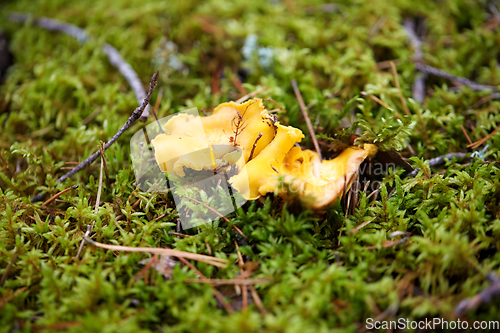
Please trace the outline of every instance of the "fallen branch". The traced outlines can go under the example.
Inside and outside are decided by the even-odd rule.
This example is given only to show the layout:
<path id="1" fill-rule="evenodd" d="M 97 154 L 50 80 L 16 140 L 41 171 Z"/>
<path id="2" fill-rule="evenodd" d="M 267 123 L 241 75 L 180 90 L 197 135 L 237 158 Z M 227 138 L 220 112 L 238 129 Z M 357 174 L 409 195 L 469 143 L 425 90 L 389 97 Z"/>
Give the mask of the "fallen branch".
<path id="1" fill-rule="evenodd" d="M 492 132 L 485 137 L 475 142 L 468 145 L 467 147 L 469 148 L 476 149 L 487 141 L 500 130 L 500 123 Z"/>
<path id="2" fill-rule="evenodd" d="M 156 86 L 159 73 L 157 71 L 152 77 L 150 83 L 150 87 L 148 92 L 142 103 L 132 114 L 126 122 L 120 129 L 103 147 L 104 151 L 108 149 L 125 131 L 133 125 L 140 116 L 147 105 L 148 105 L 154 90 Z M 91 164 L 100 156 L 101 150 L 99 149 L 94 153 L 67 173 L 55 181 L 58 182 L 62 182 L 65 180 Z M 34 202 L 40 201 L 43 194 L 37 194 L 30 200 Z"/>
<path id="3" fill-rule="evenodd" d="M 500 295 L 500 278 L 495 274 L 490 272 L 487 276 L 488 280 L 492 283 L 491 285 L 471 298 L 462 301 L 456 306 L 455 312 L 458 316 L 462 316 L 478 307 L 482 304 L 491 302 L 493 298 Z"/>
<path id="4" fill-rule="evenodd" d="M 244 102 L 248 99 L 253 97 L 266 90 L 270 88 L 268 87 L 262 87 L 252 92 L 247 94 L 248 95 L 243 96 L 234 103 L 239 104 L 240 104 Z"/>
<path id="5" fill-rule="evenodd" d="M 440 77 L 447 79 L 451 81 L 455 81 L 461 84 L 468 86 L 474 90 L 489 90 L 496 91 L 498 87 L 487 85 L 483 85 L 463 77 L 456 76 L 448 73 L 443 70 L 427 65 L 419 63 L 415 63 L 415 66 L 418 71 L 428 74 Z"/>
<path id="6" fill-rule="evenodd" d="M 168 234 L 171 235 L 179 237 L 186 238 L 193 237 L 190 235 L 184 234 L 172 231 L 168 231 Z"/>
<path id="7" fill-rule="evenodd" d="M 415 63 L 422 63 L 423 61 L 422 44 L 416 33 L 415 28 L 415 24 L 414 20 L 406 19 L 403 24 L 408 36 L 410 42 L 414 49 L 414 54 L 413 59 Z M 425 84 L 426 74 L 422 73 L 416 76 L 413 86 L 413 99 L 421 104 L 424 100 L 425 96 Z"/>
<path id="8" fill-rule="evenodd" d="M 422 73 L 444 78 L 470 87 L 474 90 L 487 90 L 498 91 L 497 87 L 488 85 L 483 85 L 463 77 L 456 76 L 448 73 L 443 70 L 427 65 L 423 64 L 423 56 L 421 48 L 421 43 L 415 31 L 415 25 L 413 20 L 407 19 L 404 23 L 404 27 L 411 43 L 415 50 L 414 59 L 415 66 L 418 71 Z M 425 81 L 418 82 L 420 83 L 415 82 L 414 89 L 414 99 L 417 101 L 422 102 L 424 97 Z M 420 80 L 426 80 L 424 78 Z"/>
<path id="9" fill-rule="evenodd" d="M 146 97 L 146 93 L 137 74 L 129 64 L 123 59 L 118 51 L 112 46 L 108 44 L 104 44 L 102 49 L 106 54 L 111 64 L 119 70 L 133 90 L 139 104 Z M 40 18 L 33 18 L 33 22 L 39 26 L 47 30 L 61 32 L 75 37 L 80 43 L 84 43 L 90 40 L 92 38 L 87 35 L 83 29 L 70 24 L 53 19 L 42 17 Z M 19 13 L 10 13 L 8 17 L 11 22 L 25 23 L 31 19 L 31 15 Z M 149 106 L 146 106 L 142 111 L 140 119 L 142 122 L 146 121 L 149 115 Z"/>
<path id="10" fill-rule="evenodd" d="M 99 183 L 97 196 L 95 206 L 94 214 L 97 214 L 100 203 L 100 199 L 102 190 L 103 172 L 104 167 L 105 163 L 104 158 L 104 151 L 102 148 L 102 140 L 101 142 L 100 150 L 101 154 L 101 166 L 100 170 Z M 83 248 L 85 240 L 84 238 L 88 237 L 91 231 L 95 224 L 95 221 L 93 221 L 92 224 L 87 226 L 87 230 L 84 236 L 82 239 L 77 253 L 76 258 L 79 258 L 81 252 Z"/>
<path id="11" fill-rule="evenodd" d="M 428 164 L 430 168 L 431 167 L 439 165 L 445 163 L 445 160 L 452 160 L 454 156 L 458 159 L 466 158 L 467 154 L 468 153 L 450 153 L 445 155 L 444 155 L 428 160 Z M 420 170 L 421 169 L 417 168 L 415 170 L 409 173 L 406 177 L 408 178 L 412 178 L 416 176 Z"/>
<path id="12" fill-rule="evenodd" d="M 177 250 L 160 248 L 140 247 L 134 247 L 114 245 L 100 243 L 94 241 L 87 237 L 84 237 L 85 241 L 97 247 L 115 251 L 138 252 L 156 254 L 171 256 L 179 258 L 186 258 L 202 262 L 221 268 L 225 268 L 229 261 L 230 260 L 210 256 Z"/>
<path id="13" fill-rule="evenodd" d="M 208 279 L 204 280 L 196 279 L 187 279 L 183 282 L 196 283 L 209 283 L 215 285 L 229 285 L 227 284 L 236 285 L 251 285 L 259 283 L 264 283 L 271 282 L 272 280 L 268 278 L 243 279 L 239 278 L 240 279 L 237 278 L 233 279 Z M 244 308 L 247 303 L 244 302 L 243 307 L 244 305 Z"/>

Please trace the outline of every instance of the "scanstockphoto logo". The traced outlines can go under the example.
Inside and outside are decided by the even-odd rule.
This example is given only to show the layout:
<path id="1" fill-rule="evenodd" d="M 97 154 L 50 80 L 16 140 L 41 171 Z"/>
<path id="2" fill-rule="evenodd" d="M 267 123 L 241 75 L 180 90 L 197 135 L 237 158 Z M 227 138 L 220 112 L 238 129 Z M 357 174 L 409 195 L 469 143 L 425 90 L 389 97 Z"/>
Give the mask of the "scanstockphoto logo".
<path id="1" fill-rule="evenodd" d="M 159 119 L 135 133 L 130 142 L 131 153 L 136 182 L 141 190 L 147 192 L 171 192 L 176 206 L 183 229 L 189 229 L 203 224 L 210 223 L 222 216 L 226 216 L 241 207 L 246 201 L 228 182 L 229 178 L 237 172 L 245 163 L 241 149 L 232 145 L 210 145 L 206 138 L 206 133 L 197 109 L 193 108 Z"/>

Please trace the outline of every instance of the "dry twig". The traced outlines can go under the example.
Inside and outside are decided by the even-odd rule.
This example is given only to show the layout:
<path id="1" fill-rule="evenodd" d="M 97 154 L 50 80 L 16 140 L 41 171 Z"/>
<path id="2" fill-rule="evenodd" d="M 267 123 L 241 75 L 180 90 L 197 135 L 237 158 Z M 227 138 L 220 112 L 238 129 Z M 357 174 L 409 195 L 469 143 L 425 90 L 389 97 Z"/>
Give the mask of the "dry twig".
<path id="1" fill-rule="evenodd" d="M 391 61 L 390 63 L 395 81 L 396 86 L 398 90 L 400 100 L 403 106 L 404 110 L 407 115 L 411 115 L 411 112 L 410 112 L 406 102 L 402 93 L 402 91 L 400 85 L 396 67 L 394 63 Z"/>
<path id="2" fill-rule="evenodd" d="M 350 230 L 350 233 L 353 234 L 359 232 L 361 229 L 375 220 L 380 214 L 376 214 L 373 218 L 367 221 L 360 224 L 355 228 Z"/>
<path id="3" fill-rule="evenodd" d="M 475 142 L 468 145 L 467 147 L 469 148 L 476 149 L 487 141 L 500 130 L 500 123 L 492 132 L 485 137 Z"/>
<path id="4" fill-rule="evenodd" d="M 45 207 L 46 206 L 58 198 L 62 195 L 71 190 L 76 189 L 80 186 L 78 185 L 74 185 L 61 191 L 56 194 L 50 198 L 41 205 L 41 207 Z"/>
<path id="5" fill-rule="evenodd" d="M 236 104 L 240 104 L 244 102 L 248 99 L 253 97 L 266 90 L 270 88 L 268 87 L 262 87 L 252 92 L 247 94 L 236 101 L 235 102 Z"/>
<path id="6" fill-rule="evenodd" d="M 107 165 L 104 152 L 104 142 L 102 141 L 100 141 L 100 145 L 98 147 L 99 151 L 100 149 L 101 159 L 103 163 L 100 168 L 104 167 L 104 171 L 106 178 L 106 183 L 107 187 L 110 187 L 111 183 L 110 182 L 109 174 Z"/>
<path id="7" fill-rule="evenodd" d="M 292 80 L 291 82 L 296 96 L 299 102 L 300 107 L 305 120 L 313 142 L 315 148 L 319 156 L 320 161 L 322 161 L 322 156 L 316 136 L 312 124 L 308 115 L 307 109 L 304 102 L 301 94 L 298 88 L 297 84 L 295 80 Z"/>
<path id="8" fill-rule="evenodd" d="M 101 166 L 100 170 L 99 183 L 97 196 L 95 206 L 94 214 L 97 214 L 100 203 L 100 199 L 102 190 L 103 170 L 104 166 L 104 152 L 102 149 L 102 140 L 101 142 Z M 89 235 L 91 231 L 95 224 L 95 221 L 93 221 L 92 224 L 87 226 L 87 230 L 84 236 L 81 241 L 76 257 L 78 259 L 83 248 L 85 240 Z"/>
<path id="9" fill-rule="evenodd" d="M 255 148 L 256 148 L 258 142 L 261 138 L 263 135 L 262 131 L 261 133 L 260 131 L 255 141 L 248 159 L 247 163 L 251 160 L 252 160 Z"/>
<path id="10" fill-rule="evenodd" d="M 416 33 L 415 28 L 415 22 L 409 18 L 404 21 L 404 27 L 407 33 L 409 39 L 414 49 L 414 54 L 413 58 L 414 62 L 418 63 L 422 63 L 423 61 L 422 44 Z M 421 73 L 416 76 L 413 86 L 413 99 L 418 102 L 423 103 L 425 96 L 425 83 L 426 75 L 423 73 Z"/>
<path id="11" fill-rule="evenodd" d="M 267 278 L 244 279 L 238 278 L 233 279 L 207 279 L 203 280 L 197 279 L 187 279 L 183 282 L 196 283 L 209 283 L 215 285 L 227 285 L 229 284 L 245 286 L 251 285 L 259 283 L 266 283 L 272 281 L 271 279 Z M 243 309 L 245 309 L 247 305 L 247 298 L 245 301 L 245 292 L 246 288 L 242 288 L 243 296 Z"/>
<path id="12" fill-rule="evenodd" d="M 446 160 L 452 160 L 454 156 L 458 159 L 466 158 L 467 154 L 468 153 L 450 153 L 445 155 L 444 155 L 428 160 L 428 164 L 430 168 L 431 167 L 439 165 L 445 163 Z M 417 168 L 415 170 L 409 173 L 406 177 L 411 178 L 415 177 L 421 169 Z"/>
<path id="13" fill-rule="evenodd" d="M 225 268 L 229 261 L 226 259 L 214 257 L 188 252 L 177 250 L 161 248 L 141 247 L 134 247 L 114 245 L 100 243 L 94 241 L 87 237 L 84 237 L 85 241 L 97 247 L 115 251 L 138 252 L 156 254 L 171 256 L 179 258 L 186 258 L 202 262 L 221 268 Z"/>
<path id="14" fill-rule="evenodd" d="M 401 118 L 401 115 L 395 110 L 388 105 L 377 97 L 362 90 L 361 95 L 366 96 L 367 96 L 385 108 L 389 110 L 394 110 L 395 114 L 395 115 L 397 118 Z"/>
<path id="15" fill-rule="evenodd" d="M 415 63 L 416 69 L 421 72 L 424 73 L 444 78 L 453 81 L 457 82 L 463 85 L 469 86 L 472 90 L 487 90 L 496 91 L 498 87 L 487 85 L 483 85 L 463 77 L 456 76 L 448 73 L 443 70 L 427 65 L 422 64 L 418 63 Z"/>
<path id="16" fill-rule="evenodd" d="M 470 145 L 472 145 L 472 142 L 463 125 L 461 125 L 461 128 L 466 138 Z"/>
<path id="17" fill-rule="evenodd" d="M 258 294 L 254 286 L 253 285 L 249 285 L 249 288 L 251 292 L 252 296 L 252 298 L 259 309 L 263 317 L 267 315 L 267 312 L 264 307 L 259 295 Z"/>
<path id="18" fill-rule="evenodd" d="M 168 231 L 168 234 L 171 235 L 179 237 L 188 238 L 192 236 L 190 235 L 184 234 L 172 231 Z"/>
<path id="19" fill-rule="evenodd" d="M 159 73 L 157 71 L 152 77 L 150 83 L 150 87 L 148 93 L 142 102 L 142 104 L 138 107 L 136 109 L 125 123 L 120 129 L 104 146 L 104 150 L 107 150 L 126 130 L 132 126 L 141 115 L 143 111 L 149 103 L 153 92 L 157 84 L 158 77 Z M 75 167 L 70 171 L 55 181 L 58 182 L 62 182 L 65 180 L 91 164 L 99 157 L 102 151 L 98 150 L 82 162 Z M 40 200 L 43 194 L 37 194 L 32 198 L 31 202 L 36 202 Z"/>

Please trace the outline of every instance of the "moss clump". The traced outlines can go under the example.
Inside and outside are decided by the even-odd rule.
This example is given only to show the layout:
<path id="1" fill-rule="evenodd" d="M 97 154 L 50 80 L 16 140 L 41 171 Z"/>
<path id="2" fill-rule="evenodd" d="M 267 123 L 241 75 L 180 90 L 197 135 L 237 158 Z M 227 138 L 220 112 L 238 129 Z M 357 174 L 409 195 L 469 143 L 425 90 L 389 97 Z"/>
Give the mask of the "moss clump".
<path id="1" fill-rule="evenodd" d="M 492 18 L 490 1 L 340 1 L 334 5 L 307 1 L 192 1 L 162 2 L 143 0 L 78 1 L 73 3 L 57 0 L 37 2 L 21 0 L 1 5 L 0 28 L 7 34 L 15 61 L 0 89 L 0 272 L 0 330 L 42 330 L 146 332 L 250 331 L 356 331 L 364 326 L 366 319 L 381 316 L 414 320 L 439 317 L 453 321 L 455 305 L 490 285 L 485 278 L 488 272 L 500 273 L 500 205 L 499 134 L 493 135 L 483 156 L 467 161 L 449 161 L 438 169 L 429 167 L 427 160 L 452 152 L 468 152 L 462 125 L 473 142 L 487 136 L 500 122 L 499 101 L 483 99 L 492 92 L 451 87 L 451 82 L 429 76 L 424 104 L 412 101 L 412 84 L 417 74 L 412 61 L 413 52 L 402 26 L 403 18 L 418 18 L 428 27 L 423 44 L 425 63 L 486 85 L 499 85 L 500 36 Z M 178 239 L 167 232 L 175 230 L 175 213 L 156 220 L 172 208 L 169 195 L 144 193 L 135 188 L 127 140 L 144 125 L 138 123 L 105 153 L 111 185 L 103 188 L 100 208 L 94 213 L 99 173 L 98 162 L 61 184 L 54 182 L 72 162 L 81 161 L 116 133 L 137 105 L 133 93 L 99 47 L 110 42 L 136 70 L 145 85 L 154 71 L 161 69 L 159 88 L 164 88 L 159 117 L 194 107 L 209 110 L 221 102 L 240 98 L 242 88 L 235 84 L 237 76 L 247 92 L 262 86 L 270 87 L 261 97 L 270 97 L 268 109 L 281 108 L 280 121 L 308 133 L 290 82 L 295 78 L 310 110 L 311 121 L 323 136 L 324 157 L 331 157 L 339 144 L 375 142 L 384 150 L 397 149 L 421 170 L 414 178 L 404 178 L 402 168 L 374 175 L 373 180 L 381 181 L 379 194 L 360 193 L 355 209 L 349 211 L 339 202 L 322 214 L 299 210 L 270 198 L 249 204 L 228 217 L 249 237 L 244 240 L 222 221 L 186 232 L 192 237 Z M 255 285 L 268 313 L 264 318 L 253 303 L 246 312 L 229 315 L 219 307 L 209 285 L 184 282 L 197 276 L 189 269 L 176 264 L 170 281 L 156 273 L 154 284 L 135 278 L 148 254 L 112 252 L 86 245 L 81 260 L 73 259 L 87 225 L 95 221 L 95 241 L 132 246 L 168 247 L 237 260 L 236 240 L 246 260 L 260 264 L 253 277 L 272 277 L 272 282 Z M 11 10 L 59 19 L 81 27 L 96 38 L 83 46 L 71 37 L 32 26 L 9 23 L 6 17 Z M 499 320 L 500 300 L 496 298 L 466 315 L 467 320 Z M 53 194 L 76 183 L 81 186 L 46 207 L 29 202 L 33 195 L 43 190 Z M 235 278 L 240 271 L 236 265 L 221 270 L 198 262 L 196 266 L 207 278 Z M 396 59 L 401 89 L 411 114 L 406 117 L 392 73 L 379 63 Z M 398 231 L 412 233 L 406 242 L 387 248 L 391 233 Z M 257 34 L 257 49 L 245 58 L 241 50 L 250 34 Z M 236 307 L 241 300 L 232 289 L 220 289 Z M 379 97 L 390 109 L 381 106 L 361 91 Z M 342 129 L 342 120 L 349 120 L 352 126 Z M 313 147 L 307 137 L 303 145 Z"/>

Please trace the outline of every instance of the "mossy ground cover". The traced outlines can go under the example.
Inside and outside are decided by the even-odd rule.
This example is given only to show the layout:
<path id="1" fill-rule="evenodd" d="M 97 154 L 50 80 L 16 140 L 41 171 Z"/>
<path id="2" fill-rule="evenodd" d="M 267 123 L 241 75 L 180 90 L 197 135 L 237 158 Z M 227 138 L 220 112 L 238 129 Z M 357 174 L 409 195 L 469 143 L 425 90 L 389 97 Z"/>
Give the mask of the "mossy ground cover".
<path id="1" fill-rule="evenodd" d="M 412 49 L 402 24 L 407 18 L 423 22 L 426 28 L 422 36 L 423 61 L 427 64 L 485 85 L 500 86 L 500 31 L 493 1 L 337 1 L 327 4 L 316 1 L 160 1 L 138 0 L 82 1 L 19 1 L 3 3 L 0 21 L 15 60 L 0 90 L 0 239 L 0 331 L 150 332 L 189 332 L 212 331 L 251 332 L 314 332 L 363 330 L 366 318 L 420 320 L 434 318 L 457 319 L 456 304 L 488 287 L 487 273 L 500 274 L 500 171 L 498 167 L 500 134 L 493 135 L 478 151 L 488 146 L 479 156 L 430 168 L 427 160 L 453 152 L 472 152 L 462 127 L 473 142 L 488 136 L 500 123 L 499 102 L 488 98 L 492 91 L 476 91 L 437 77 L 427 76 L 424 103 L 412 100 L 412 84 L 417 76 Z M 146 194 L 135 187 L 128 139 L 145 124 L 137 123 L 105 152 L 110 184 L 103 187 L 100 208 L 93 212 L 98 190 L 99 162 L 61 183 L 54 181 L 97 149 L 100 140 L 106 142 L 117 132 L 137 105 L 131 89 L 100 49 L 105 42 L 115 46 L 137 72 L 145 86 L 154 71 L 160 70 L 159 86 L 164 91 L 158 113 L 160 117 L 194 107 L 209 112 L 218 104 L 265 86 L 268 109 L 280 108 L 280 121 L 308 132 L 290 81 L 296 79 L 327 158 L 333 155 L 330 149 L 358 134 L 357 142 L 376 142 L 382 150 L 397 149 L 419 173 L 408 178 L 401 167 L 377 175 L 348 212 L 343 201 L 322 212 L 305 211 L 269 196 L 265 200 L 252 202 L 227 217 L 249 237 L 244 239 L 222 220 L 187 232 L 191 237 L 180 238 L 168 233 L 176 230 L 176 213 L 167 194 Z M 198 277 L 187 265 L 176 264 L 170 280 L 153 271 L 154 279 L 137 277 L 143 266 L 138 263 L 149 254 L 116 252 L 85 245 L 80 259 L 74 259 L 86 227 L 95 221 L 94 241 L 130 246 L 165 247 L 237 260 L 236 242 L 246 261 L 258 262 L 258 269 L 251 277 L 273 279 L 255 286 L 267 313 L 265 317 L 253 302 L 247 310 L 241 310 L 241 298 L 232 287 L 218 287 L 236 311 L 230 315 L 219 305 L 209 284 L 185 282 Z M 31 24 L 9 23 L 6 17 L 12 10 L 53 18 L 77 25 L 95 38 L 83 45 L 68 35 L 46 31 Z M 500 301 L 498 297 L 461 317 L 466 320 L 500 320 Z M 236 264 L 221 269 L 202 263 L 193 263 L 208 278 L 228 279 L 237 277 L 240 271 Z M 80 185 L 45 207 L 29 200 L 37 193 L 47 191 L 45 199 L 71 185 Z M 395 60 L 402 93 L 410 115 L 406 113 L 388 60 Z M 241 52 L 250 35 L 257 35 L 256 52 Z M 393 244 L 407 234 L 389 238 L 395 231 L 409 232 L 407 241 Z M 302 145 L 312 147 L 309 134 Z M 369 97 L 377 96 L 389 109 Z"/>

